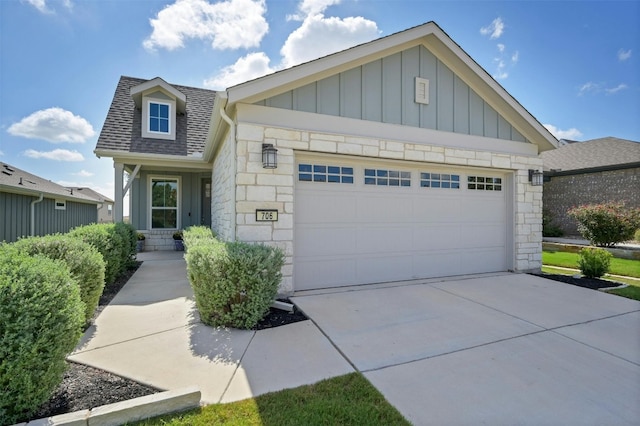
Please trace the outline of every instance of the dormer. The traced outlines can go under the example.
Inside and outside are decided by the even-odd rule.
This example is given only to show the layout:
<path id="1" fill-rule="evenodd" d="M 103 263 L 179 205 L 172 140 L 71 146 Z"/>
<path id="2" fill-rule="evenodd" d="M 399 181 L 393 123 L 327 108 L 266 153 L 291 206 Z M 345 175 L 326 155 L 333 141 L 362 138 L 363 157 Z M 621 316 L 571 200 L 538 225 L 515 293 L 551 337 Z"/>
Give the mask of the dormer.
<path id="1" fill-rule="evenodd" d="M 186 107 L 186 95 L 181 92 L 157 76 L 156 78 L 131 88 L 130 93 L 134 101 L 135 105 L 142 112 L 141 137 L 146 138 L 172 140 L 176 140 L 176 118 L 177 114 L 184 114 Z"/>

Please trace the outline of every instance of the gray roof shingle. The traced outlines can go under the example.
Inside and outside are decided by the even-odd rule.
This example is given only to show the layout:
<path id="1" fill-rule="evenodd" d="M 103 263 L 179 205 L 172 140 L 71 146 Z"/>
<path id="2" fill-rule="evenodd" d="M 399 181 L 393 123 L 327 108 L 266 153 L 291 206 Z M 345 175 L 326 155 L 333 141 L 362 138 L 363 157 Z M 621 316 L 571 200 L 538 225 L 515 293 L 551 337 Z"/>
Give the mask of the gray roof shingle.
<path id="1" fill-rule="evenodd" d="M 27 192 L 35 194 L 42 193 L 48 196 L 75 200 L 81 202 L 88 202 L 97 204 L 99 201 L 79 191 L 73 190 L 57 184 L 0 161 L 0 189 L 7 192 L 23 193 Z"/>
<path id="2" fill-rule="evenodd" d="M 181 156 L 190 156 L 194 154 L 203 152 L 209 130 L 211 116 L 216 95 L 216 91 L 176 85 L 171 85 L 186 95 L 186 113 L 177 115 L 176 128 L 176 141 L 148 138 L 142 138 L 141 133 L 142 115 L 140 110 L 136 109 L 134 101 L 130 93 L 131 88 L 146 82 L 150 80 L 122 76 L 119 81 L 110 107 L 96 146 L 96 150 L 108 150 Z"/>
<path id="3" fill-rule="evenodd" d="M 640 163 L 640 142 L 636 142 L 612 137 L 606 137 L 587 141 L 571 143 L 552 150 L 541 153 L 545 170 L 568 171 L 598 168 L 614 168 L 618 167 L 623 168 L 627 165 L 631 165 L 635 163 Z"/>

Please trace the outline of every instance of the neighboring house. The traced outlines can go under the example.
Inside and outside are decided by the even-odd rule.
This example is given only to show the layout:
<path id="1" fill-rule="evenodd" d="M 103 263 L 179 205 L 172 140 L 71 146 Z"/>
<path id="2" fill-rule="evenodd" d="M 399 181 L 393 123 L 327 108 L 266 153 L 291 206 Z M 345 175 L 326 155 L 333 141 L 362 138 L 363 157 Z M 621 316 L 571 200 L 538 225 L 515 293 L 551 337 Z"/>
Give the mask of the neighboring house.
<path id="1" fill-rule="evenodd" d="M 66 233 L 71 229 L 78 226 L 97 222 L 97 207 L 100 203 L 93 198 L 85 195 L 80 191 L 75 191 L 34 175 L 5 163 L 0 162 L 0 241 L 12 242 L 21 237 L 37 235 L 39 236 L 56 233 Z"/>
<path id="2" fill-rule="evenodd" d="M 95 200 L 101 202 L 98 206 L 98 223 L 114 223 L 113 213 L 113 209 L 114 201 L 107 197 L 90 188 L 86 187 L 68 187 L 66 188 L 71 189 L 74 191 L 79 191 L 84 195 L 91 197 Z"/>
<path id="3" fill-rule="evenodd" d="M 579 235 L 576 222 L 568 216 L 567 211 L 575 206 L 608 202 L 624 202 L 630 207 L 640 208 L 640 143 L 612 137 L 608 137 L 581 142 L 570 142 L 553 151 L 542 152 L 541 157 L 544 161 L 545 179 L 543 194 L 543 206 L 550 214 L 553 224 L 561 228 L 566 235 Z"/>
<path id="4" fill-rule="evenodd" d="M 541 217 L 542 187 L 529 184 L 529 171 L 543 168 L 538 153 L 558 147 L 555 138 L 436 25 L 432 22 L 217 92 L 169 84 L 159 78 L 145 80 L 121 77 L 95 151 L 98 156 L 113 158 L 116 173 L 115 220 L 123 219 L 122 198 L 130 189 L 131 223 L 152 239 L 169 238 L 174 229 L 209 223 L 220 239 L 263 243 L 283 248 L 286 258 L 280 292 L 486 272 L 539 270 L 541 263 Z M 277 150 L 277 167 L 262 161 L 273 151 Z M 123 190 L 124 170 L 130 179 Z"/>

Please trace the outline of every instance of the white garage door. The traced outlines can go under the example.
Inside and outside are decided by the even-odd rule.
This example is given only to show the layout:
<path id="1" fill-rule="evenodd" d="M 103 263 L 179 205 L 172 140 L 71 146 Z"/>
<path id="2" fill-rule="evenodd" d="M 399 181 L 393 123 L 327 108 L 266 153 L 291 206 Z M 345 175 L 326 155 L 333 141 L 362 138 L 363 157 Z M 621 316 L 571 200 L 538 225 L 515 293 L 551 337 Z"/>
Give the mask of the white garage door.
<path id="1" fill-rule="evenodd" d="M 302 290 L 497 271 L 507 270 L 506 250 L 508 222 L 506 212 L 507 176 L 500 172 L 426 165 L 419 166 L 398 162 L 367 162 L 335 156 L 298 159 L 296 165 L 294 272 L 295 290 Z"/>

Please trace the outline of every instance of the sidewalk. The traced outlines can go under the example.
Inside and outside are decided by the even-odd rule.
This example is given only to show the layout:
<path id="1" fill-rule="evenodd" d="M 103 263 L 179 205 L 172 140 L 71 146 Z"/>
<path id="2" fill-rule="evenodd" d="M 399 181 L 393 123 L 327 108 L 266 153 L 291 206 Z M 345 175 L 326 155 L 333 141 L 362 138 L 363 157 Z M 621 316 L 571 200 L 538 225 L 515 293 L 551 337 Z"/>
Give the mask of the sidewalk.
<path id="1" fill-rule="evenodd" d="M 182 252 L 160 251 L 141 253 L 137 257 L 144 263 L 98 317 L 94 325 L 87 330 L 75 351 L 69 356 L 69 360 L 105 370 L 164 390 L 173 390 L 195 385 L 200 389 L 204 404 L 241 400 L 269 392 L 314 383 L 323 379 L 350 373 L 354 370 L 310 320 L 268 330 L 256 331 L 214 328 L 205 325 L 200 322 L 193 295 L 185 273 L 186 267 Z"/>
<path id="2" fill-rule="evenodd" d="M 568 244 L 589 246 L 590 244 L 588 240 L 576 238 L 564 238 L 548 237 L 544 237 L 542 242 L 548 242 L 564 244 Z M 613 248 L 640 250 L 640 244 L 622 243 L 617 245 Z"/>

